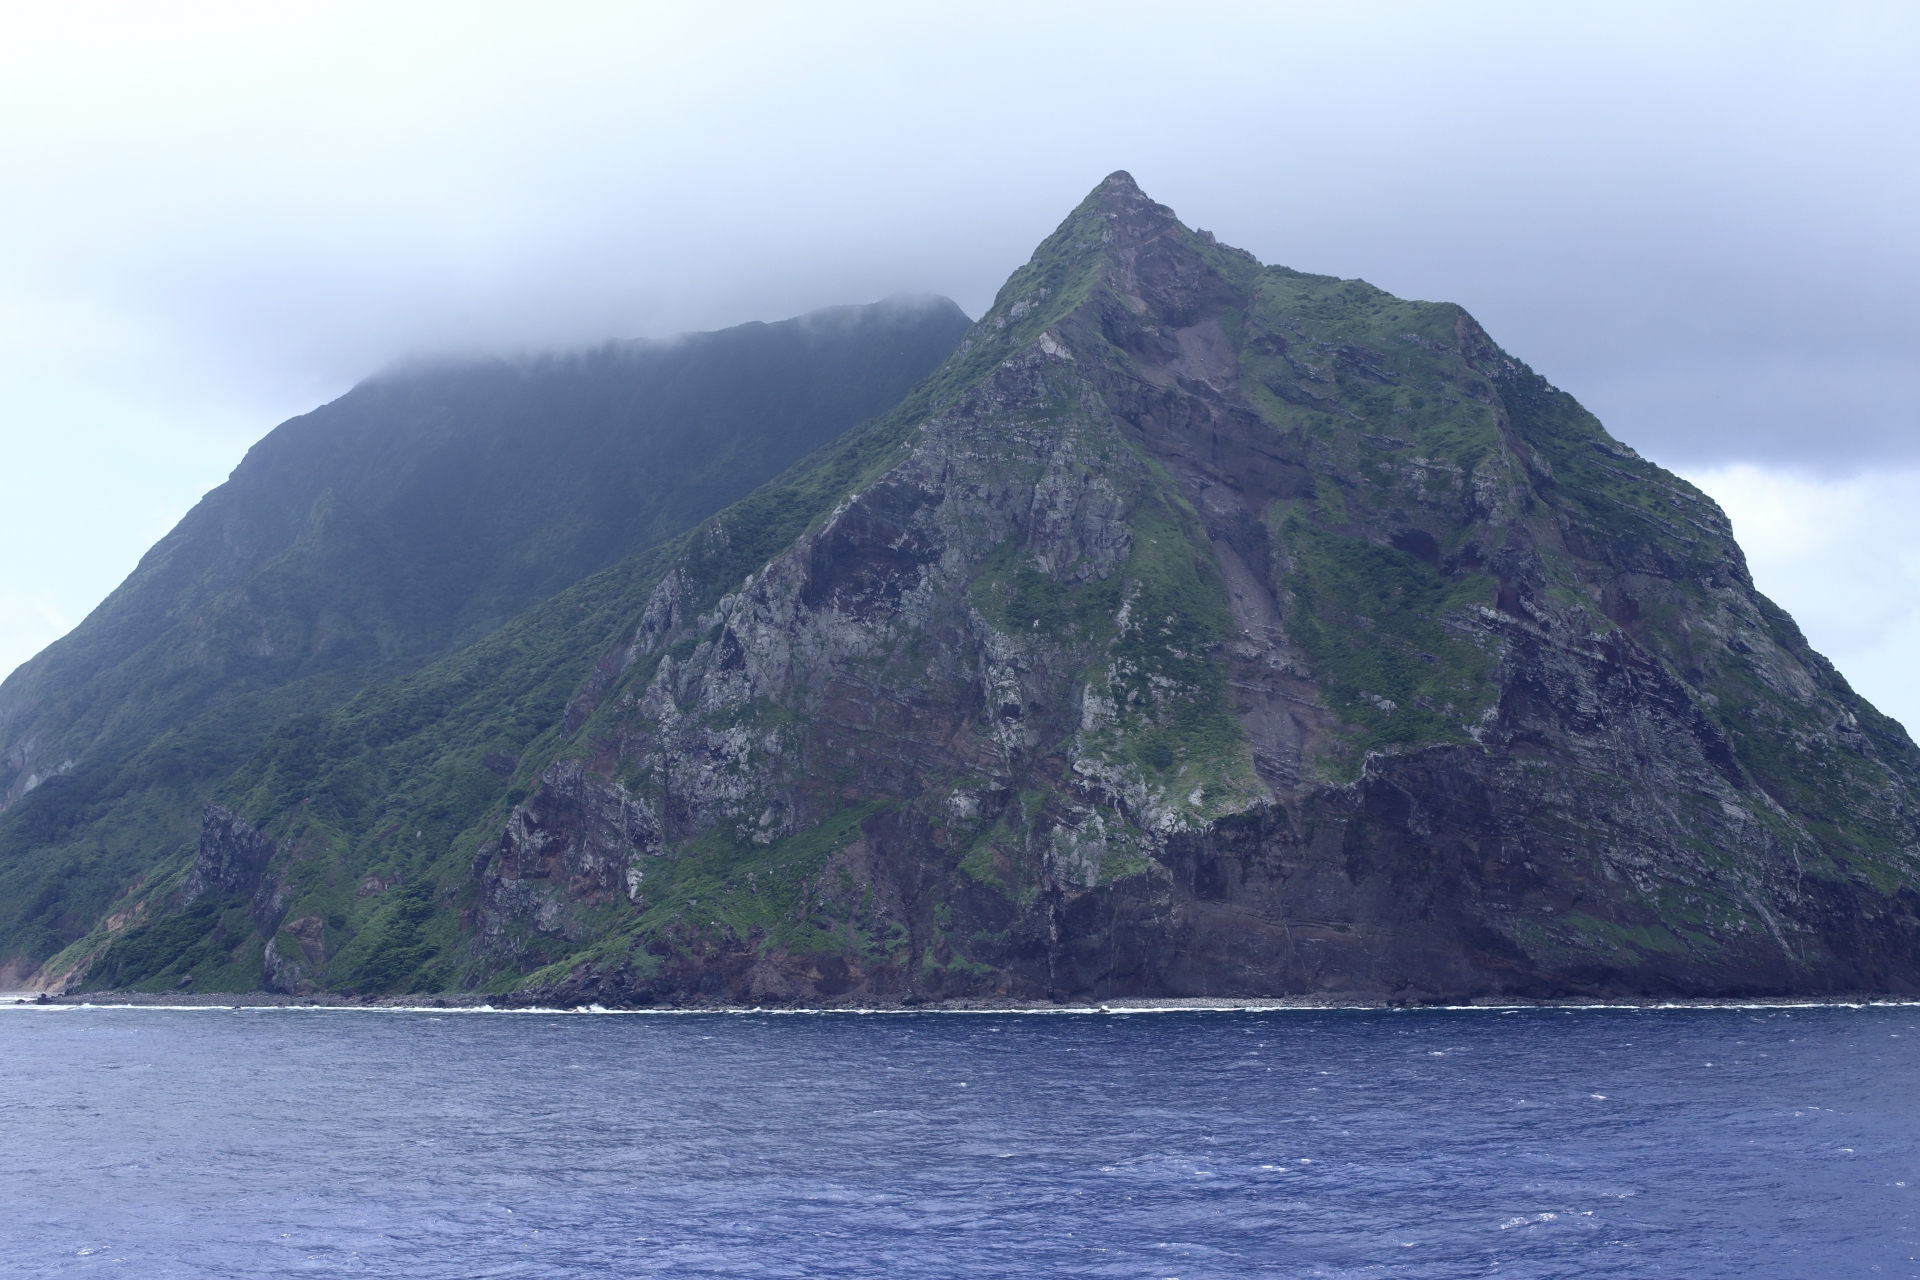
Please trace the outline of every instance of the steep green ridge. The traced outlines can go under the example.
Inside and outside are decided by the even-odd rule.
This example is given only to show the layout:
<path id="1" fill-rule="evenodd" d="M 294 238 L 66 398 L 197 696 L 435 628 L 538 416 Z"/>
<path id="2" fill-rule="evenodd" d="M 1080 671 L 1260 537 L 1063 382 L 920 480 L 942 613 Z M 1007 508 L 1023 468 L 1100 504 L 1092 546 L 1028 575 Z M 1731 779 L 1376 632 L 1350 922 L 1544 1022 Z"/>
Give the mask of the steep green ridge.
<path id="1" fill-rule="evenodd" d="M 192 849 L 203 802 L 214 785 L 269 737 L 280 741 L 355 694 L 474 641 L 552 593 L 671 537 L 858 422 L 889 407 L 952 350 L 968 321 L 948 300 L 904 298 L 661 342 L 622 343 L 576 354 L 423 366 L 374 377 L 337 401 L 278 427 L 144 559 L 128 580 L 77 629 L 0 684 L 0 961 L 15 978 L 92 929 L 112 899 L 167 858 Z"/>
<path id="2" fill-rule="evenodd" d="M 701 599 L 718 600 L 722 585 L 789 546 L 818 514 L 897 454 L 907 422 L 948 379 L 920 387 L 892 412 L 867 425 L 672 543 L 628 559 L 560 593 L 457 653 L 396 680 L 374 685 L 330 715 L 289 717 L 221 784 L 219 800 L 274 827 L 282 842 L 301 849 L 297 905 L 326 926 L 330 942 L 359 944 L 341 954 L 337 986 L 366 991 L 431 988 L 438 947 L 418 954 L 405 972 L 393 974 L 394 954 L 419 945 L 412 930 L 395 930 L 389 901 L 360 891 L 367 886 L 455 882 L 470 867 L 474 844 L 498 827 L 578 729 L 567 722 L 567 707 L 611 636 L 631 627 L 667 569 L 678 562 L 705 584 Z M 172 958 L 131 984 L 146 989 L 171 989 L 194 969 L 203 937 L 187 938 L 161 921 L 120 940 L 146 953 L 162 930 Z M 115 897 L 122 912 L 178 892 L 193 859 L 185 847 Z M 68 964 L 95 953 L 108 940 L 110 914 L 63 957 Z M 451 910 L 437 922 L 440 947 L 457 950 Z M 96 968 L 100 980 L 117 971 L 111 950 Z M 261 980 L 259 938 L 250 957 L 254 985 Z"/>
<path id="3" fill-rule="evenodd" d="M 785 549 L 845 493 L 861 486 L 898 457 L 912 422 L 990 359 L 978 358 L 938 372 L 884 416 L 860 428 L 670 544 L 628 559 L 560 593 L 461 651 L 396 680 L 373 685 L 334 714 L 290 716 L 219 786 L 219 800 L 267 824 L 302 850 L 299 907 L 326 925 L 328 945 L 358 942 L 341 956 L 335 984 L 354 990 L 423 989 L 448 976 L 428 951 L 398 976 L 389 973 L 399 943 L 382 898 L 359 892 L 367 884 L 448 883 L 469 870 L 475 844 L 494 832 L 579 729 L 566 720 L 566 707 L 612 636 L 630 630 L 668 567 L 679 564 L 703 607 L 711 607 L 730 583 Z M 138 922 L 179 890 L 192 861 L 192 849 L 184 847 L 115 894 L 113 908 L 52 967 L 58 971 L 100 951 L 119 912 L 134 911 L 128 945 L 153 950 Z M 157 923 L 176 954 L 132 985 L 170 990 L 195 969 L 203 939 Z M 457 951 L 451 910 L 439 920 L 439 943 Z M 118 971 L 111 951 L 95 969 L 97 982 Z M 259 982 L 260 939 L 247 962 Z"/>
<path id="4" fill-rule="evenodd" d="M 79 985 L 202 986 L 249 974 L 278 991 L 516 990 L 543 1000 L 784 1002 L 1331 992 L 1395 998 L 1920 991 L 1920 748 L 1858 697 L 1751 582 L 1724 515 L 1705 495 L 1624 448 L 1570 397 L 1499 349 L 1458 306 L 1399 300 L 1365 284 L 1268 267 L 1189 228 L 1115 173 L 1043 243 L 942 367 L 891 410 L 670 542 L 586 580 L 463 650 L 274 733 L 220 788 L 199 842 L 128 894 L 54 966 Z"/>

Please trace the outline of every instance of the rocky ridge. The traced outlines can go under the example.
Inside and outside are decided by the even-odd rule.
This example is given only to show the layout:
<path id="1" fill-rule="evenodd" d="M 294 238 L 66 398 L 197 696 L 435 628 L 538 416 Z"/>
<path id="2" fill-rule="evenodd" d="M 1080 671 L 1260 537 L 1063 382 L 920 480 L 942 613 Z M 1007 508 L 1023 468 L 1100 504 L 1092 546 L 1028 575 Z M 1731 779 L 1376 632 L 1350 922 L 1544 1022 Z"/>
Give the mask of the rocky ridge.
<path id="1" fill-rule="evenodd" d="M 661 579 L 631 636 L 609 653 L 568 714 L 575 739 L 476 859 L 468 980 L 561 954 L 534 982 L 555 998 L 642 1003 L 703 995 L 743 1003 L 853 998 L 1248 996 L 1335 992 L 1407 998 L 1913 990 L 1920 981 L 1916 749 L 1902 729 L 1866 705 L 1753 586 L 1725 517 L 1708 497 L 1614 441 L 1577 403 L 1498 348 L 1459 307 L 1400 301 L 1366 285 L 1268 267 L 1191 229 L 1116 173 L 1018 270 L 876 465 L 780 553 L 737 580 L 715 580 L 732 527 L 723 514 Z"/>

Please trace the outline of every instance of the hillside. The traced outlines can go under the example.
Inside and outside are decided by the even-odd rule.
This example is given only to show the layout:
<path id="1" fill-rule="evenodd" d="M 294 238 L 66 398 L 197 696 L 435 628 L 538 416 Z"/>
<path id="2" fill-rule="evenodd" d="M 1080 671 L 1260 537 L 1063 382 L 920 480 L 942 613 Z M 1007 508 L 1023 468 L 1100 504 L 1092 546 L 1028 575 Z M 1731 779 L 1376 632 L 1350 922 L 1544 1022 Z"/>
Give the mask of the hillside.
<path id="1" fill-rule="evenodd" d="M 1723 512 L 1688 483 L 1643 460 L 1453 305 L 1399 300 L 1366 284 L 1268 266 L 1185 225 L 1115 173 L 1040 246 L 939 370 L 892 409 L 671 542 L 574 586 L 473 645 L 305 722 L 285 721 L 218 787 L 193 864 L 136 887 L 61 962 L 74 985 L 208 988 L 253 978 L 278 991 L 521 990 L 547 1000 L 788 1002 L 1326 993 L 1413 1000 L 1562 995 L 1910 992 L 1920 986 L 1920 752 L 1903 729 L 1867 704 L 1753 585 Z"/>
<path id="2" fill-rule="evenodd" d="M 274 430 L 145 557 L 127 580 L 74 631 L 0 683 L 0 958 L 16 977 L 89 930 L 116 893 L 195 841 L 208 791 L 289 717 L 312 716 L 488 633 L 553 593 L 675 535 L 895 401 L 952 350 L 968 321 L 945 299 L 901 299 L 660 342 L 617 343 L 575 354 L 457 362 L 398 369 Z"/>

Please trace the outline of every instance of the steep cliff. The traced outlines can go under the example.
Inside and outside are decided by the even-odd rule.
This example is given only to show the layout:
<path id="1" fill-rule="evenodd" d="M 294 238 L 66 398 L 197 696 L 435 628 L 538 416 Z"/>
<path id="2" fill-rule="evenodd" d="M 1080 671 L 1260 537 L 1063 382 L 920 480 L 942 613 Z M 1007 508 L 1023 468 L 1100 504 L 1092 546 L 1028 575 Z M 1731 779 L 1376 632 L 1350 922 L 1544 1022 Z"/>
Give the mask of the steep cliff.
<path id="1" fill-rule="evenodd" d="M 1920 983 L 1920 755 L 1904 731 L 1863 702 L 1752 584 L 1725 517 L 1708 497 L 1617 443 L 1573 400 L 1498 348 L 1460 307 L 1401 301 L 1367 285 L 1269 267 L 1185 227 L 1120 173 L 1102 184 L 1011 280 L 918 405 L 887 423 L 886 445 L 789 547 L 743 573 L 723 514 L 663 577 L 632 637 L 607 659 L 574 714 L 592 716 L 478 863 L 473 974 L 561 957 L 537 978 L 559 996 L 601 999 L 1189 995 L 1336 991 L 1410 998 L 1618 991 L 1692 993 L 1912 990 Z"/>

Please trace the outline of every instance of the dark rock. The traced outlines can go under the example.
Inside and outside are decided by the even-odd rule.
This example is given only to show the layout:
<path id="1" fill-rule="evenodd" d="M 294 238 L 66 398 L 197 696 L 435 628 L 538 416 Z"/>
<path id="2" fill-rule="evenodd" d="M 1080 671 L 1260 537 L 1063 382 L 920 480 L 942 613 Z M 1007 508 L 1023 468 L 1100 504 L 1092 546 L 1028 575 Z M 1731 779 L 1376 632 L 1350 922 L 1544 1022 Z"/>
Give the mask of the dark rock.
<path id="1" fill-rule="evenodd" d="M 264 875 L 275 853 L 274 843 L 226 808 L 209 803 L 204 807 L 198 853 L 184 885 L 183 904 L 190 904 L 207 891 L 252 896 L 261 888 Z"/>

